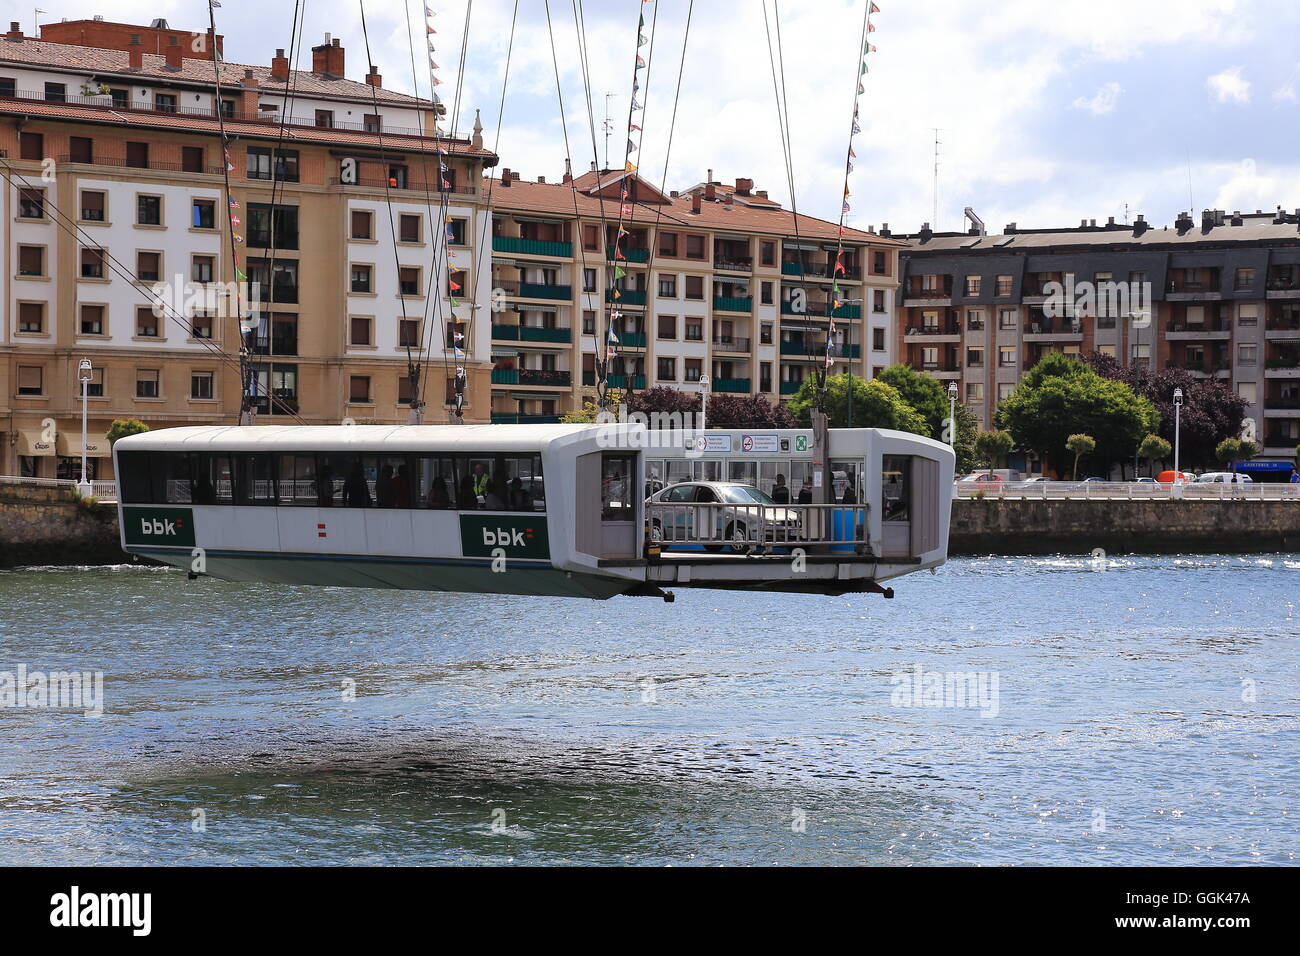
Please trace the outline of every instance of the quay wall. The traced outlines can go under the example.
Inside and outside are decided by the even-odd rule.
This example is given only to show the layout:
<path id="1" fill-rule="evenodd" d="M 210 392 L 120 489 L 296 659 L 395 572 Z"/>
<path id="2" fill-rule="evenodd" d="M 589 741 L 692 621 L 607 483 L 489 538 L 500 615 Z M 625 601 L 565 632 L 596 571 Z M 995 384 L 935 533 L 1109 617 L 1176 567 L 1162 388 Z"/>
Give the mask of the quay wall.
<path id="1" fill-rule="evenodd" d="M 78 501 L 70 489 L 0 485 L 0 568 L 40 565 L 94 565 L 127 563 L 132 559 L 120 549 L 115 506 Z"/>
<path id="2" fill-rule="evenodd" d="M 954 499 L 949 547 L 950 555 L 1015 555 L 1088 554 L 1098 548 L 1110 553 L 1136 553 L 1155 554 L 1300 552 L 1300 500 L 1168 500 L 1095 499 L 1091 500 L 971 499 Z"/>

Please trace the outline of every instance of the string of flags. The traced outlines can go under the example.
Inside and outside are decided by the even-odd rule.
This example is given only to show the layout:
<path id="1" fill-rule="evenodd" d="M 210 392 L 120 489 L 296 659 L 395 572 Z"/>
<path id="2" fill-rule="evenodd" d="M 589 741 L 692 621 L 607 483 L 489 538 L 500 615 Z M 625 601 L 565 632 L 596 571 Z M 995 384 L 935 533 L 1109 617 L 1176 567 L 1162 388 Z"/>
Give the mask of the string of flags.
<path id="1" fill-rule="evenodd" d="M 840 283 L 842 277 L 846 276 L 844 239 L 845 233 L 845 219 L 851 210 L 849 177 L 854 170 L 853 160 L 858 157 L 854 149 L 854 137 L 861 133 L 859 101 L 864 94 L 864 84 L 862 78 L 869 72 L 867 57 L 877 49 L 866 38 L 877 30 L 870 17 L 881 12 L 874 0 L 867 0 L 863 45 L 860 54 L 860 67 L 857 80 L 845 167 L 844 185 L 836 254 L 832 273 L 831 306 L 828 317 L 828 334 L 826 340 L 825 368 L 829 370 L 833 364 L 833 354 L 836 331 L 836 312 L 844 305 Z"/>

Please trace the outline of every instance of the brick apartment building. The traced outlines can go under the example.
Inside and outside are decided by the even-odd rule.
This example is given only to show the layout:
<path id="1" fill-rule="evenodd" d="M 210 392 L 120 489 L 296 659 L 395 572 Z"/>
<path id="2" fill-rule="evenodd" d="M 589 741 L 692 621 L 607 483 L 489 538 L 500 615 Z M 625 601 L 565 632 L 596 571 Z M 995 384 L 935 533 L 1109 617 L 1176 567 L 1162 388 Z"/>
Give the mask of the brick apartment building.
<path id="1" fill-rule="evenodd" d="M 445 421 L 446 380 L 458 363 L 469 371 L 467 421 L 488 421 L 490 404 L 490 324 L 472 321 L 475 303 L 489 301 L 491 272 L 477 260 L 488 255 L 489 216 L 479 187 L 485 170 L 497 161 L 480 139 L 441 139 L 447 170 L 438 169 L 433 103 L 388 90 L 372 66 L 363 82 L 346 79 L 345 50 L 331 38 L 312 49 L 311 69 L 292 70 L 282 51 L 264 66 L 211 60 L 223 38 L 171 29 L 164 20 L 145 26 L 85 20 L 41 26 L 41 39 L 24 36 L 16 23 L 0 39 L 0 154 L 5 320 L 0 331 L 0 474 L 76 477 L 81 449 L 79 360 L 91 360 L 89 448 L 100 478 L 109 477 L 105 431 L 114 418 L 137 417 L 153 426 L 234 421 L 240 405 L 238 317 L 223 317 L 202 298 L 181 316 L 154 314 L 152 289 L 179 276 L 189 291 L 233 279 L 218 111 L 230 139 L 230 186 L 240 219 L 242 267 L 262 291 L 251 339 L 261 421 L 407 420 L 406 342 L 434 342 L 426 379 L 427 421 Z M 448 323 L 462 327 L 464 357 L 458 360 L 442 346 Z M 451 273 L 441 237 L 450 233 Z M 461 286 L 453 308 L 448 281 Z"/>
<path id="2" fill-rule="evenodd" d="M 1184 368 L 1199 377 L 1222 379 L 1247 400 L 1263 456 L 1291 458 L 1300 439 L 1300 212 L 1279 211 L 1247 213 L 1206 210 L 1199 221 L 1183 212 L 1171 227 L 1151 227 L 1140 215 L 1133 225 L 1087 221 L 1072 229 L 1018 229 L 1013 222 L 999 235 L 985 235 L 978 225 L 965 233 L 935 233 L 925 227 L 902 253 L 895 344 L 900 359 L 944 382 L 957 381 L 960 396 L 984 427 L 991 427 L 995 409 L 1039 358 L 1049 351 L 1110 354 L 1126 364 Z M 1044 287 L 1050 283 L 1150 283 L 1151 303 L 1132 303 L 1131 311 L 1148 311 L 1151 325 L 1137 328 L 1115 308 L 1068 309 L 1064 315 L 1051 315 Z"/>
<path id="3" fill-rule="evenodd" d="M 610 385 L 640 389 L 661 385 L 698 392 L 701 375 L 709 375 L 711 391 L 780 399 L 791 395 L 814 369 L 825 364 L 838 231 L 836 224 L 786 210 L 746 177 L 725 185 L 709 176 L 704 183 L 666 194 L 633 173 L 592 169 L 572 179 L 526 181 L 507 168 L 493 188 L 493 287 L 503 294 L 492 320 L 492 409 L 494 421 L 545 421 L 581 404 L 596 382 L 597 354 L 607 341 L 605 319 L 611 308 L 622 314 L 612 322 L 617 343 L 610 346 Z M 831 369 L 871 376 L 892 362 L 890 323 L 897 284 L 897 254 L 903 242 L 847 229 Z M 620 261 L 612 258 L 623 187 L 628 191 Z M 612 296 L 610 276 L 615 267 L 627 274 L 614 280 L 619 296 Z"/>

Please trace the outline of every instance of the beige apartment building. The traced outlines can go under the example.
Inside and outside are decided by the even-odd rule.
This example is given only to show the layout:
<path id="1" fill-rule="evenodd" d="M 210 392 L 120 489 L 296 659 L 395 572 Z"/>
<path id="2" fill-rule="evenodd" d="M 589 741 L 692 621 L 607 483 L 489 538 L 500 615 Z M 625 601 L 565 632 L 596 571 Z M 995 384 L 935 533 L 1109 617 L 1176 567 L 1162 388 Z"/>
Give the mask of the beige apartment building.
<path id="1" fill-rule="evenodd" d="M 139 418 L 153 427 L 237 421 L 241 403 L 239 311 L 230 302 L 235 269 L 227 220 L 227 161 L 240 267 L 260 296 L 248 321 L 258 422 L 406 421 L 409 414 L 408 354 L 425 357 L 426 422 L 445 421 L 456 365 L 468 372 L 466 421 L 488 422 L 491 403 L 490 323 L 473 320 L 478 307 L 490 301 L 489 217 L 480 183 L 496 160 L 476 130 L 470 138 L 435 137 L 434 104 L 385 89 L 374 67 L 361 82 L 345 78 L 345 51 L 331 38 L 312 49 L 311 69 L 292 70 L 282 51 L 266 66 L 219 61 L 220 96 L 210 52 L 223 38 L 169 28 L 164 20 L 147 27 L 96 20 L 44 25 L 41 39 L 24 36 L 16 23 L 0 39 L 0 220 L 3 224 L 4 323 L 0 331 L 0 474 L 75 478 L 82 450 L 79 363 L 88 359 L 91 477 L 111 477 L 105 432 L 114 418 Z M 230 146 L 223 156 L 221 123 Z"/>
<path id="2" fill-rule="evenodd" d="M 638 390 L 661 385 L 697 393 L 706 374 L 712 392 L 763 396 L 775 402 L 794 393 L 806 376 L 825 363 L 839 225 L 786 210 L 746 177 L 726 185 L 712 179 L 667 195 L 634 173 L 592 169 L 575 178 L 527 181 L 507 168 L 491 186 L 494 306 L 491 316 L 492 418 L 498 422 L 550 421 L 594 394 L 598 355 L 609 349 L 609 385 Z M 841 306 L 835 312 L 832 371 L 873 375 L 892 361 L 891 320 L 901 242 L 850 228 L 844 235 L 844 272 L 838 277 Z M 613 257 L 620 216 L 627 233 Z"/>

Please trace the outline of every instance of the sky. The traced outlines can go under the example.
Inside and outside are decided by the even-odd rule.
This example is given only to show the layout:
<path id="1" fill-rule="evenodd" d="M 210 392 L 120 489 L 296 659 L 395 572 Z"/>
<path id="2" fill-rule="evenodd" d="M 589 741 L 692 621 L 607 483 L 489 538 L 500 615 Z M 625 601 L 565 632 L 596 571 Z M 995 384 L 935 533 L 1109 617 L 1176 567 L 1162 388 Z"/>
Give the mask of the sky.
<path id="1" fill-rule="evenodd" d="M 1170 223 L 1181 210 L 1300 208 L 1300 16 L 1294 0 L 878 0 L 864 80 L 847 224 L 913 233 L 926 221 L 940 230 L 964 229 L 963 208 L 970 205 L 994 233 L 1011 221 L 1022 227 L 1074 226 L 1084 219 Z M 491 0 L 431 0 L 439 94 L 451 108 L 460 89 L 458 130 L 466 133 L 480 110 L 486 143 L 526 178 L 559 179 L 567 154 L 578 172 L 605 158 L 606 93 L 614 130 L 608 141 L 611 165 L 623 164 L 639 14 L 645 13 L 648 67 L 641 71 L 639 172 L 654 184 L 681 189 L 705 180 L 709 169 L 723 183 L 745 176 L 789 206 L 791 180 L 798 210 L 835 221 L 840 213 L 865 0 L 700 0 L 568 0 L 518 0 Z M 365 75 L 366 38 L 387 87 L 428 96 L 422 0 L 303 0 L 302 64 L 327 31 L 342 40 L 351 79 Z M 289 47 L 295 4 L 289 0 L 224 0 L 216 14 L 228 61 L 269 64 L 276 47 Z M 161 15 L 176 29 L 204 29 L 207 0 L 43 1 L 42 22 L 104 14 L 108 19 L 145 23 Z M 791 162 L 787 168 L 769 52 L 779 25 Z M 30 33 L 34 7 L 0 0 L 0 8 Z M 585 29 L 589 84 L 585 83 L 574 8 Z"/>

